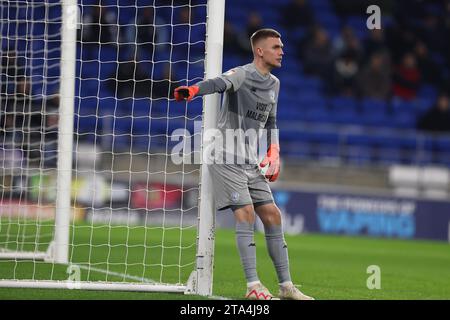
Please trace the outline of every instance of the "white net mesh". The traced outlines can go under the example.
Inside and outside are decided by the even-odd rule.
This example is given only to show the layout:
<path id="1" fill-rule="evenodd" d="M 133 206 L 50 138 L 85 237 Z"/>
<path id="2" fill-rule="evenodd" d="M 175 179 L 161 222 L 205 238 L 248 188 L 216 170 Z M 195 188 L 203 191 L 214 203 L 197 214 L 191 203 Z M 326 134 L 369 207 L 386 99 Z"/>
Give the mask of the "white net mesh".
<path id="1" fill-rule="evenodd" d="M 186 129 L 192 134 L 197 127 L 196 139 L 200 136 L 202 100 L 196 99 L 188 105 L 173 102 L 173 89 L 178 85 L 192 84 L 203 78 L 206 22 L 206 1 L 123 0 L 99 1 L 84 0 L 78 3 L 80 19 L 77 40 L 74 134 L 73 180 L 71 189 L 72 211 L 70 230 L 69 263 L 79 267 L 81 280 L 131 282 L 185 283 L 195 264 L 199 166 L 194 163 L 194 139 L 184 139 L 171 133 L 177 129 Z M 23 252 L 46 252 L 54 236 L 55 198 L 58 191 L 56 180 L 58 124 L 58 91 L 60 86 L 61 4 L 57 1 L 2 1 L 1 12 L 2 52 L 1 125 L 0 253 Z M 11 257 L 0 260 L 0 279 L 66 280 L 73 269 L 39 260 L 35 257 L 30 261 Z M 184 141 L 186 161 L 174 163 L 171 156 L 173 148 Z"/>

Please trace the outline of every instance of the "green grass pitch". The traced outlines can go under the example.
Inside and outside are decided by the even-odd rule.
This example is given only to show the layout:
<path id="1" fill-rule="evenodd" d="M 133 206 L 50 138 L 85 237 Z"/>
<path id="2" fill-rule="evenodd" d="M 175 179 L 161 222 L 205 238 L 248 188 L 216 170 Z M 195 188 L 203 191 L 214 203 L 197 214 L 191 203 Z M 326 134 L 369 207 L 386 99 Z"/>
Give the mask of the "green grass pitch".
<path id="1" fill-rule="evenodd" d="M 301 285 L 301 290 L 318 299 L 450 299 L 450 249 L 447 243 L 427 241 L 411 241 L 309 234 L 287 237 L 293 282 Z M 182 232 L 177 228 L 168 229 L 114 226 L 78 224 L 76 228 L 75 246 L 71 247 L 71 260 L 77 264 L 83 265 L 89 262 L 96 269 L 109 270 L 109 274 L 81 269 L 81 279 L 120 281 L 137 281 L 123 278 L 123 274 L 174 283 L 184 283 L 193 267 L 195 252 L 195 230 L 187 229 Z M 242 299 L 245 289 L 245 280 L 236 249 L 233 230 L 217 230 L 215 245 L 214 295 L 234 299 Z M 0 288 L 0 300 L 11 299 L 203 299 L 203 297 L 174 294 L 70 290 Z M 0 260 L 0 279 L 11 278 L 29 278 L 31 274 L 37 279 L 53 278 L 63 280 L 67 279 L 67 266 L 53 265 L 41 262 L 33 263 L 26 261 L 17 262 Z M 258 271 L 261 280 L 273 293 L 277 293 L 277 283 L 274 269 L 267 253 L 263 234 L 257 233 L 256 237 L 257 249 Z M 30 225 L 25 231 L 3 223 L 0 233 L 0 244 L 14 244 L 14 235 L 37 233 Z M 381 271 L 381 288 L 369 290 L 366 285 L 369 275 L 366 268 L 371 265 L 378 265 Z M 44 244 L 52 230 L 44 225 L 39 231 L 40 239 Z M 26 237 L 25 249 L 34 243 L 34 237 Z M 161 258 L 162 246 L 165 252 Z"/>

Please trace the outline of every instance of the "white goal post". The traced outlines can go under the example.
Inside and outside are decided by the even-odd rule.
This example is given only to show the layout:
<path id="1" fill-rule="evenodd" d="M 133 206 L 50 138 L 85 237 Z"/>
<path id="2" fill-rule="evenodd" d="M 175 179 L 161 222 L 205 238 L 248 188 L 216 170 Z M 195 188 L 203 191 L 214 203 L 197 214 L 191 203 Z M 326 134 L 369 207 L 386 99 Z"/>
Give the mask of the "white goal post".
<path id="1" fill-rule="evenodd" d="M 101 12 L 97 26 L 113 26 L 112 38 L 126 43 L 117 46 L 98 37 L 98 42 L 90 47 L 84 41 L 83 29 L 88 25 L 83 19 L 95 1 L 81 0 L 41 1 L 42 9 L 27 1 L 17 0 L 0 10 L 3 15 L 1 27 L 3 33 L 2 56 L 12 53 L 25 58 L 24 73 L 10 77 L 8 61 L 1 69 L 2 76 L 17 88 L 19 81 L 32 82 L 27 97 L 42 99 L 38 104 L 41 127 L 32 127 L 32 107 L 17 112 L 18 99 L 11 110 L 5 102 L 18 91 L 2 88 L 2 124 L 4 131 L 0 141 L 2 169 L 0 177 L 0 287 L 173 292 L 212 296 L 215 222 L 215 207 L 211 192 L 212 182 L 206 164 L 170 165 L 171 130 L 182 124 L 186 130 L 195 120 L 201 120 L 201 132 L 216 126 L 220 94 L 211 95 L 195 101 L 203 106 L 197 115 L 191 115 L 188 107 L 182 103 L 174 104 L 171 96 L 172 84 L 199 81 L 202 77 L 211 78 L 222 74 L 222 58 L 225 0 L 188 0 L 170 5 L 158 0 L 144 1 L 100 1 L 115 18 L 113 24 Z M 102 73 L 107 68 L 117 75 L 124 58 L 124 63 L 144 61 L 151 69 L 149 79 L 134 79 L 131 96 L 123 97 L 119 85 L 128 81 Z M 153 39 L 148 40 L 143 59 L 137 49 L 124 57 L 121 51 L 139 43 L 139 26 L 150 26 L 138 19 L 138 13 L 151 7 Z M 52 24 L 60 24 L 58 68 L 58 81 L 50 76 L 54 56 L 48 43 Z M 49 87 L 56 84 L 59 89 L 56 126 L 48 122 L 52 114 L 47 108 Z M 175 15 L 184 10 L 189 13 L 204 10 L 206 21 L 201 22 L 191 17 L 186 21 L 177 22 Z M 137 88 L 140 81 L 151 86 L 150 97 L 137 98 Z M 167 79 L 169 84 L 166 96 L 152 97 L 156 86 Z M 195 60 L 190 54 L 198 43 L 204 46 L 203 58 Z M 100 88 L 114 80 L 116 92 L 107 97 Z M 164 78 L 157 72 L 161 61 L 170 68 L 168 78 Z M 38 51 L 42 72 L 36 75 L 33 57 Z M 187 56 L 183 59 L 176 51 L 180 46 L 187 45 Z M 179 30 L 190 30 L 186 40 L 177 40 Z M 83 91 L 88 80 L 97 84 L 96 90 Z M 28 157 L 35 150 L 41 152 L 34 164 Z M 186 71 L 180 79 L 172 79 L 173 71 Z M 200 41 L 197 32 L 204 26 L 206 37 Z M 7 9 L 16 16 L 9 21 L 4 20 Z M 87 114 L 84 108 L 88 101 L 95 101 Z M 44 43 L 43 48 L 33 49 L 39 39 Z M 56 7 L 60 18 L 48 13 Z M 40 135 L 37 142 L 30 138 L 33 132 Z M 124 20 L 122 11 L 135 20 Z M 57 141 L 57 150 L 47 151 Z M 23 48 L 18 43 L 23 40 L 28 41 Z M 207 141 L 201 141 L 201 154 Z M 134 75 L 141 71 L 135 64 Z M 97 80 L 93 70 L 98 65 Z M 203 73 L 198 77 L 199 64 Z M 33 21 L 35 15 L 40 17 L 37 22 Z M 106 60 L 115 53 L 113 60 Z M 40 91 L 36 94 L 36 83 Z"/>

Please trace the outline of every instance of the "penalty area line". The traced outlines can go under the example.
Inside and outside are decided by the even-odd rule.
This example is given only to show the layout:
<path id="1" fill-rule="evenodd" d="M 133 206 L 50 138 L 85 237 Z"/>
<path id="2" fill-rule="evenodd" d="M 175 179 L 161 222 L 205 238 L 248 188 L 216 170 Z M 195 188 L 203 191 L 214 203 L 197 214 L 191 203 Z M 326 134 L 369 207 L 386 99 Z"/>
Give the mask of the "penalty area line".
<path id="1" fill-rule="evenodd" d="M 82 265 L 80 265 L 74 264 L 79 267 L 80 267 L 80 269 L 88 270 L 113 276 L 130 279 L 130 280 L 134 280 L 146 283 L 157 283 L 156 281 L 152 279 L 134 276 L 116 272 L 103 269 L 99 268 Z M 215 300 L 231 300 L 231 298 L 222 296 L 218 296 L 212 295 L 214 296 L 209 296 L 208 299 Z"/>
<path id="2" fill-rule="evenodd" d="M 90 266 L 80 265 L 74 264 L 77 265 L 81 269 L 88 270 L 113 276 L 120 277 L 126 279 L 133 280 L 146 283 L 156 283 L 156 281 L 155 280 L 141 277 L 134 276 L 116 272 L 103 269 Z"/>

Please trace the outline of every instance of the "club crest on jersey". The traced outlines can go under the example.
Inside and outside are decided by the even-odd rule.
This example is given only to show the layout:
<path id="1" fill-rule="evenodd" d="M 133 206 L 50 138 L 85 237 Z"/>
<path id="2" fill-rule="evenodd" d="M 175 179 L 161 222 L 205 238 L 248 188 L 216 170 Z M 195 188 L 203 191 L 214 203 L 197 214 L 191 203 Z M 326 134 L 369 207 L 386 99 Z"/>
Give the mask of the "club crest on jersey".
<path id="1" fill-rule="evenodd" d="M 237 202 L 239 199 L 239 193 L 237 192 L 233 192 L 231 195 L 231 199 L 233 202 Z"/>
<path id="2" fill-rule="evenodd" d="M 275 99 L 275 91 L 271 90 L 269 93 L 270 98 L 273 100 Z"/>
<path id="3" fill-rule="evenodd" d="M 236 72 L 236 69 L 232 69 L 224 73 L 224 75 L 229 76 Z"/>

